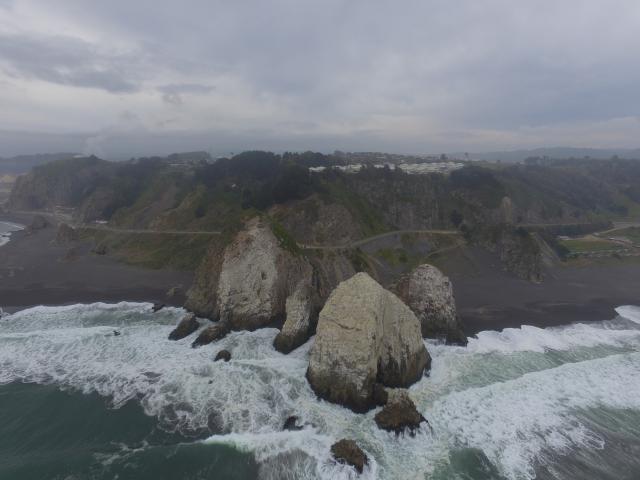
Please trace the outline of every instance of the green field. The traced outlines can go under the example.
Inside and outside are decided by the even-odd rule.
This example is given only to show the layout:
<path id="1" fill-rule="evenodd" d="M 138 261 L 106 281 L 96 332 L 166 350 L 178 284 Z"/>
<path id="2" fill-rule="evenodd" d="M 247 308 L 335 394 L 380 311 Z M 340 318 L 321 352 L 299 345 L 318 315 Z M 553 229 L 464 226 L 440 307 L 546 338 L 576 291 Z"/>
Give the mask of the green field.
<path id="1" fill-rule="evenodd" d="M 629 227 L 627 228 L 621 229 L 608 232 L 607 236 L 614 237 L 623 237 L 628 239 L 634 243 L 634 245 L 640 245 L 640 227 Z"/>

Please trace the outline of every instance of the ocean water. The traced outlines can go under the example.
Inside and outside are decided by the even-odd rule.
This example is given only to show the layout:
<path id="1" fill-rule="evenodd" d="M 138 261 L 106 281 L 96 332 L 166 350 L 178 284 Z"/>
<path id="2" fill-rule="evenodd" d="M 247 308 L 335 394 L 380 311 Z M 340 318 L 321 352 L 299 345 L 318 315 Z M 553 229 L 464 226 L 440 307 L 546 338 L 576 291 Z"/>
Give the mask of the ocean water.
<path id="1" fill-rule="evenodd" d="M 437 479 L 482 480 L 557 479 L 614 480 L 640 478 L 640 307 L 619 307 L 617 319 L 545 329 L 530 327 L 482 332 L 464 348 L 427 343 L 433 359 L 432 373 L 409 389 L 419 409 L 430 422 L 413 437 L 379 431 L 373 420 L 375 410 L 363 416 L 316 398 L 304 378 L 311 341 L 289 355 L 278 354 L 271 346 L 276 329 L 234 333 L 216 344 L 191 350 L 190 338 L 171 343 L 166 337 L 185 312 L 169 308 L 152 315 L 149 304 L 119 303 L 32 308 L 0 319 L 0 479 L 17 479 Z M 362 476 L 330 459 L 330 444 L 344 437 L 356 439 L 371 461 Z M 297 415 L 306 426 L 302 431 L 283 432 L 281 427 L 289 415 Z M 230 363 L 212 362 L 220 349 L 233 351 Z"/>
<path id="2" fill-rule="evenodd" d="M 10 238 L 12 232 L 18 231 L 23 229 L 24 227 L 21 225 L 10 222 L 0 221 L 0 247 L 4 245 L 9 242 Z"/>

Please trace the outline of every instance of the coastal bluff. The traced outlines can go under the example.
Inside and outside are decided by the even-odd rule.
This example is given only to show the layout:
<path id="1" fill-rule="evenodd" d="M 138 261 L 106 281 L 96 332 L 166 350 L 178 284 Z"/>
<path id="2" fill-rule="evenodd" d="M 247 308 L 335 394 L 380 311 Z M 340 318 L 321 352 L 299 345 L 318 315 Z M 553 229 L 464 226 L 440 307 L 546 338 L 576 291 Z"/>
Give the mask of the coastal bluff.
<path id="1" fill-rule="evenodd" d="M 382 287 L 366 273 L 360 273 L 339 284 L 329 297 L 319 316 L 315 341 L 310 353 L 307 377 L 312 388 L 321 398 L 346 406 L 355 411 L 364 412 L 375 406 L 374 391 L 377 383 L 387 387 L 407 387 L 421 378 L 425 369 L 429 369 L 431 359 L 423 343 L 419 321 L 411 310 L 395 295 Z"/>

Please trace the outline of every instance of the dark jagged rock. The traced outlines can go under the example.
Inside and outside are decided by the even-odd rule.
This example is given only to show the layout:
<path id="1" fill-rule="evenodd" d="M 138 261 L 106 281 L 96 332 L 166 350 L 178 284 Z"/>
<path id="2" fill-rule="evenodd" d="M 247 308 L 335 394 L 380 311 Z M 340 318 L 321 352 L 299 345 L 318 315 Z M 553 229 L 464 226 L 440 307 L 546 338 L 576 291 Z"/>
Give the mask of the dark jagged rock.
<path id="1" fill-rule="evenodd" d="M 331 453 L 337 462 L 353 466 L 358 473 L 362 473 L 364 469 L 364 466 L 368 464 L 368 460 L 366 455 L 358 445 L 353 440 L 343 439 L 331 445 Z"/>
<path id="2" fill-rule="evenodd" d="M 157 302 L 159 303 L 154 303 L 154 305 L 152 307 L 153 314 L 161 310 L 167 306 L 163 303 L 161 303 Z"/>
<path id="3" fill-rule="evenodd" d="M 226 336 L 229 331 L 229 325 L 223 322 L 219 322 L 206 328 L 200 333 L 196 339 L 192 344 L 193 348 L 209 344 Z"/>
<path id="4" fill-rule="evenodd" d="M 113 332 L 114 336 L 119 336 L 122 334 L 119 331 L 115 330 Z"/>
<path id="5" fill-rule="evenodd" d="M 374 419 L 379 428 L 399 434 L 407 430 L 414 436 L 415 430 L 419 428 L 421 423 L 427 420 L 418 412 L 414 403 L 409 396 L 407 390 L 398 390 L 392 392 L 389 396 L 387 403 L 382 410 L 375 415 Z"/>
<path id="6" fill-rule="evenodd" d="M 231 353 L 227 350 L 221 350 L 216 356 L 214 360 L 215 361 L 223 360 L 224 362 L 228 362 L 231 358 Z"/>
<path id="7" fill-rule="evenodd" d="M 299 419 L 297 416 L 291 416 L 286 419 L 286 420 L 283 426 L 283 430 L 292 431 L 298 431 L 303 429 L 303 427 L 297 424 Z"/>
<path id="8" fill-rule="evenodd" d="M 383 385 L 379 383 L 376 383 L 373 388 L 373 400 L 376 406 L 382 406 L 387 404 L 388 398 L 388 393 Z"/>
<path id="9" fill-rule="evenodd" d="M 177 326 L 169 335 L 169 340 L 179 340 L 186 337 L 190 335 L 194 332 L 200 327 L 200 323 L 196 319 L 195 314 L 189 313 L 181 320 Z"/>

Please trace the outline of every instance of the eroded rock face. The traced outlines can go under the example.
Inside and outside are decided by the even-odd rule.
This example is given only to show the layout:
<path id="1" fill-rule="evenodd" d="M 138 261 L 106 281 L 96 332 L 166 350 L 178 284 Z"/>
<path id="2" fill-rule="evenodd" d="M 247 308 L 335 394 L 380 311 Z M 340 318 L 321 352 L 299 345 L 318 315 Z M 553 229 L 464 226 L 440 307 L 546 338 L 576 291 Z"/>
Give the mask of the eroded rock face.
<path id="1" fill-rule="evenodd" d="M 181 320 L 177 326 L 169 335 L 169 340 L 179 340 L 186 337 L 190 335 L 198 329 L 200 325 L 196 318 L 195 314 L 189 313 Z"/>
<path id="2" fill-rule="evenodd" d="M 331 448 L 331 452 L 336 461 L 345 464 L 353 466 L 358 473 L 362 473 L 365 465 L 368 464 L 367 456 L 353 440 L 343 439 L 333 444 Z"/>
<path id="3" fill-rule="evenodd" d="M 207 345 L 215 341 L 225 337 L 229 331 L 229 328 L 227 324 L 223 322 L 219 322 L 206 328 L 199 334 L 192 344 L 192 347 L 195 348 L 205 345 Z"/>
<path id="4" fill-rule="evenodd" d="M 426 338 L 435 338 L 446 335 L 446 343 L 467 345 L 467 339 L 462 329 L 458 318 L 451 281 L 435 267 L 427 264 L 419 266 L 410 273 L 401 277 L 393 288 L 396 293 L 411 309 L 420 321 L 422 336 Z"/>
<path id="5" fill-rule="evenodd" d="M 410 309 L 396 296 L 383 288 L 366 273 L 359 273 L 342 283 L 333 291 L 319 316 L 315 342 L 311 350 L 307 377 L 313 389 L 320 397 L 346 406 L 356 411 L 365 411 L 374 406 L 374 386 L 377 382 L 389 387 L 406 387 L 421 378 L 424 370 L 430 366 L 430 357 L 423 343 L 418 320 Z"/>
<path id="6" fill-rule="evenodd" d="M 286 311 L 286 300 L 300 280 L 312 276 L 311 266 L 302 257 L 282 248 L 279 241 L 265 222 L 257 218 L 248 222 L 246 229 L 239 233 L 231 244 L 225 249 L 217 287 L 217 308 L 220 319 L 228 323 L 233 330 L 251 330 L 284 321 Z"/>
<path id="7" fill-rule="evenodd" d="M 293 293 L 287 298 L 285 307 L 286 313 L 286 320 L 281 330 L 274 340 L 274 345 L 275 349 L 282 353 L 288 353 L 297 348 L 309 339 L 313 327 L 314 307 L 312 299 L 312 289 L 308 281 L 303 280 L 298 285 Z"/>
<path id="8" fill-rule="evenodd" d="M 387 402 L 383 409 L 375 415 L 374 419 L 379 428 L 389 431 L 392 431 L 398 434 L 408 430 L 411 435 L 415 434 L 415 430 L 419 428 L 421 423 L 426 422 L 426 419 L 418 412 L 414 403 L 406 390 L 390 390 Z"/>

